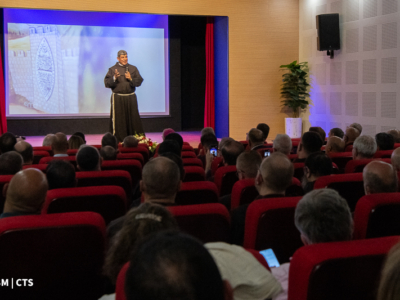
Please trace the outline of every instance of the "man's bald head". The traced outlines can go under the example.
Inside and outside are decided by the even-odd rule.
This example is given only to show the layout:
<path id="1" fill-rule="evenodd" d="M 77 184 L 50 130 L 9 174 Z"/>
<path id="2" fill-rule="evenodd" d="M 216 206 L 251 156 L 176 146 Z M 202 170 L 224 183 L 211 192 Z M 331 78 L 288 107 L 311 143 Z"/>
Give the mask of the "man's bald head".
<path id="1" fill-rule="evenodd" d="M 353 127 L 347 127 L 345 133 L 344 138 L 343 138 L 346 144 L 354 142 L 357 137 L 360 136 L 360 132 L 356 129 Z"/>
<path id="2" fill-rule="evenodd" d="M 331 153 L 336 153 L 343 152 L 345 148 L 345 144 L 343 140 L 340 138 L 336 136 L 332 136 L 328 138 L 327 143 L 325 148 L 325 152 L 328 156 Z"/>
<path id="3" fill-rule="evenodd" d="M 0 155 L 0 175 L 13 175 L 20 171 L 22 168 L 23 163 L 23 159 L 21 155 L 15 151 L 10 151 Z"/>
<path id="4" fill-rule="evenodd" d="M 364 168 L 363 173 L 363 177 L 365 193 L 366 195 L 371 194 L 380 193 L 384 193 L 397 192 L 398 186 L 397 173 L 391 164 L 381 161 L 372 161 Z"/>
<path id="5" fill-rule="evenodd" d="M 256 146 L 264 144 L 264 140 L 265 141 L 263 132 L 261 130 L 254 128 L 252 128 L 249 132 L 248 137 L 249 135 L 249 141 L 251 148 L 255 147 Z"/>
<path id="6" fill-rule="evenodd" d="M 33 160 L 33 147 L 28 142 L 24 141 L 20 141 L 16 143 L 14 147 L 15 151 L 19 153 L 22 156 L 24 165 L 25 164 L 32 164 Z"/>
<path id="7" fill-rule="evenodd" d="M 392 153 L 391 160 L 391 162 L 396 171 L 400 171 L 400 148 L 396 148 Z"/>
<path id="8" fill-rule="evenodd" d="M 45 200 L 48 187 L 47 179 L 43 172 L 37 169 L 30 168 L 19 172 L 13 176 L 9 184 L 6 195 L 6 200 L 4 210 L 4 212 L 16 212 L 35 213 L 39 213 Z"/>
<path id="9" fill-rule="evenodd" d="M 291 185 L 294 169 L 293 165 L 286 155 L 282 153 L 278 152 L 274 152 L 268 157 L 264 159 L 261 165 L 260 169 L 260 173 L 257 177 L 256 182 L 256 186 L 261 195 L 260 189 L 264 186 L 275 193 L 284 193 L 287 187 Z"/>
<path id="10" fill-rule="evenodd" d="M 61 132 L 59 132 L 55 134 L 55 137 L 51 146 L 54 154 L 66 154 L 69 147 L 67 136 L 63 133 Z"/>
<path id="11" fill-rule="evenodd" d="M 53 141 L 54 143 L 55 137 L 55 135 L 53 134 L 49 134 L 47 135 L 46 135 L 43 141 L 42 146 L 50 146 L 51 148 Z"/>
<path id="12" fill-rule="evenodd" d="M 131 148 L 138 147 L 138 140 L 133 136 L 128 136 L 124 138 L 123 143 L 123 147 L 127 148 Z"/>
<path id="13" fill-rule="evenodd" d="M 362 125 L 358 123 L 353 123 L 348 127 L 352 127 L 356 129 L 359 133 L 360 135 L 362 132 Z"/>

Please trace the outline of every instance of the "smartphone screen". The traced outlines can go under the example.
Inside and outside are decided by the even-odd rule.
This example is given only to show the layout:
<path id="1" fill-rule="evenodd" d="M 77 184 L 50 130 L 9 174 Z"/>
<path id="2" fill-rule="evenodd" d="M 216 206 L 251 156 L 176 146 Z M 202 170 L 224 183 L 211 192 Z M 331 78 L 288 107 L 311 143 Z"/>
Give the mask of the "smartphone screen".
<path id="1" fill-rule="evenodd" d="M 260 252 L 266 260 L 270 268 L 277 267 L 281 266 L 280 265 L 272 249 L 261 250 Z"/>
<path id="2" fill-rule="evenodd" d="M 264 153 L 264 157 L 269 157 L 270 155 L 270 151 L 268 150 L 267 149 Z"/>
<path id="3" fill-rule="evenodd" d="M 217 148 L 213 147 L 210 149 L 210 153 L 213 154 L 214 157 L 218 156 L 217 155 Z"/>

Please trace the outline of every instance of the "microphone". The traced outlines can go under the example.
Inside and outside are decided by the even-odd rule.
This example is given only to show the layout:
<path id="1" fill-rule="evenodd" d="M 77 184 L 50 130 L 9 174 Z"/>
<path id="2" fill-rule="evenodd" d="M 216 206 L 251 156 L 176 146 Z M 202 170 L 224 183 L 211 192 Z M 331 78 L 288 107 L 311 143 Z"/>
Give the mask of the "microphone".
<path id="1" fill-rule="evenodd" d="M 127 65 L 126 68 L 126 72 L 129 72 L 128 67 Z"/>

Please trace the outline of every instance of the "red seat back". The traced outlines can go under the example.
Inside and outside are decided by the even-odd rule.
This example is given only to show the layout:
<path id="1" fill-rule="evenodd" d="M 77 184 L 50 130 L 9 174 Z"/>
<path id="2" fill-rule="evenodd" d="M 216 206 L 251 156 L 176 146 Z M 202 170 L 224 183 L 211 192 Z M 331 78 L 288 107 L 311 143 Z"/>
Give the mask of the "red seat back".
<path id="1" fill-rule="evenodd" d="M 14 175 L 0 175 L 0 210 L 1 214 L 3 211 L 5 200 L 5 193 L 3 196 L 3 192 L 4 186 L 10 182 L 13 176 Z"/>
<path id="2" fill-rule="evenodd" d="M 79 149 L 68 149 L 67 152 L 68 155 L 71 156 L 76 156 L 77 153 Z"/>
<path id="3" fill-rule="evenodd" d="M 331 158 L 332 162 L 336 164 L 339 170 L 339 173 L 344 173 L 345 167 L 348 161 L 352 160 L 352 152 L 340 152 L 338 153 L 330 153 L 329 156 Z"/>
<path id="4" fill-rule="evenodd" d="M 41 170 L 42 172 L 46 173 L 47 168 L 48 166 L 48 164 L 34 164 L 30 165 L 24 165 L 23 167 L 24 171 L 25 169 L 34 168 Z"/>
<path id="5" fill-rule="evenodd" d="M 90 212 L 12 217 L 0 219 L 0 253 L 1 277 L 5 279 L 24 279 L 33 279 L 33 286 L 9 288 L 5 287 L 0 290 L 0 298 L 5 299 L 60 299 L 64 300 L 76 298 L 83 299 L 96 299 L 103 294 L 103 285 L 102 268 L 104 260 L 105 242 L 105 226 L 103 218 L 98 214 Z"/>
<path id="6" fill-rule="evenodd" d="M 142 177 L 142 165 L 138 160 L 134 160 L 128 159 L 130 160 L 113 160 L 103 161 L 101 167 L 102 170 L 123 170 L 129 172 L 130 175 L 132 180 L 132 186 L 134 186 L 138 184 Z"/>
<path id="7" fill-rule="evenodd" d="M 391 156 L 394 150 L 379 150 L 378 152 L 377 150 L 374 156 L 374 158 L 391 158 Z"/>
<path id="8" fill-rule="evenodd" d="M 352 152 L 353 147 L 353 143 L 350 144 L 345 147 L 345 152 Z"/>
<path id="9" fill-rule="evenodd" d="M 342 174 L 323 176 L 319 177 L 316 181 L 314 185 L 314 189 L 325 188 L 330 188 L 336 190 L 347 202 L 352 212 L 355 210 L 356 203 L 361 197 L 365 195 L 364 189 L 363 178 L 362 173 L 351 173 L 349 174 Z"/>
<path id="10" fill-rule="evenodd" d="M 215 174 L 214 181 L 215 182 L 217 186 L 219 191 L 219 195 L 222 196 L 229 194 L 231 194 L 233 186 L 238 179 L 237 173 L 236 166 L 224 166 L 219 168 L 218 168 Z"/>
<path id="11" fill-rule="evenodd" d="M 126 300 L 125 289 L 125 285 L 126 273 L 130 265 L 130 262 L 128 262 L 124 264 L 124 265 L 121 269 L 118 275 L 116 284 L 116 288 L 115 293 L 116 291 L 115 300 Z"/>
<path id="12" fill-rule="evenodd" d="M 141 164 L 143 168 L 144 163 L 144 159 L 142 154 L 140 153 L 118 153 L 117 155 L 117 159 L 120 160 L 132 159 L 137 160 L 141 163 Z"/>
<path id="13" fill-rule="evenodd" d="M 184 158 L 197 158 L 197 157 L 194 151 L 182 151 L 181 153 L 181 157 Z"/>
<path id="14" fill-rule="evenodd" d="M 178 205 L 188 205 L 197 204 L 214 203 L 218 203 L 218 191 L 215 183 L 207 181 L 201 182 L 183 182 L 180 190 L 177 194 L 174 202 Z"/>
<path id="15" fill-rule="evenodd" d="M 382 194 L 364 195 L 357 203 L 354 214 L 354 235 L 355 239 L 373 238 L 396 235 L 400 235 L 400 193 L 386 193 Z"/>
<path id="16" fill-rule="evenodd" d="M 135 152 L 133 153 L 138 153 L 142 154 L 144 161 L 145 164 L 149 159 L 149 151 L 146 147 L 140 146 L 137 147 L 131 148 L 127 148 L 123 147 L 119 148 L 120 152 L 123 153 L 130 153 Z"/>
<path id="17" fill-rule="evenodd" d="M 295 208 L 301 197 L 284 197 L 280 198 L 269 198 L 256 200 L 250 204 L 247 210 L 245 224 L 244 247 L 257 250 L 262 250 L 272 248 L 277 258 L 280 263 L 288 262 L 290 258 L 297 249 L 303 245 L 300 238 L 300 233 L 295 226 L 294 219 Z"/>
<path id="18" fill-rule="evenodd" d="M 212 174 L 216 174 L 214 173 L 216 172 L 218 168 L 223 166 L 223 161 L 222 157 L 215 157 L 212 162 L 211 166 L 211 170 Z"/>
<path id="19" fill-rule="evenodd" d="M 183 165 L 186 166 L 198 166 L 204 168 L 203 163 L 200 159 L 196 158 L 183 158 L 182 161 L 183 161 Z"/>
<path id="20" fill-rule="evenodd" d="M 84 187 L 72 188 L 54 189 L 47 192 L 46 200 L 42 209 L 43 214 L 86 211 L 90 211 L 98 213 L 104 218 L 106 225 L 115 219 L 125 215 L 127 208 L 127 203 L 126 194 L 122 187 L 116 186 L 98 186 L 94 187 Z"/>
<path id="21" fill-rule="evenodd" d="M 53 154 L 51 146 L 33 146 L 32 149 L 33 147 L 33 151 L 47 151 L 49 154 L 50 155 L 52 156 Z"/>
<path id="22" fill-rule="evenodd" d="M 49 157 L 50 155 L 51 154 L 47 151 L 33 151 L 33 164 L 38 164 L 41 159 L 41 158 L 45 157 Z"/>
<path id="23" fill-rule="evenodd" d="M 377 160 L 386 162 L 390 164 L 391 164 L 391 159 L 389 158 L 383 158 L 381 159 L 367 159 L 351 160 L 346 164 L 345 169 L 345 173 L 356 173 L 363 172 L 364 167 L 370 162 L 374 160 Z"/>
<path id="24" fill-rule="evenodd" d="M 209 204 L 190 205 L 180 206 L 170 206 L 168 208 L 174 216 L 181 230 L 197 238 L 205 243 L 210 242 L 215 242 L 219 241 L 228 242 L 230 231 L 230 217 L 228 211 L 224 205 L 217 203 L 213 203 Z"/>
<path id="25" fill-rule="evenodd" d="M 204 168 L 197 166 L 184 166 L 185 174 L 185 178 L 184 176 L 183 182 L 202 181 L 206 180 L 205 179 L 205 173 Z"/>
<path id="26" fill-rule="evenodd" d="M 193 147 L 187 144 L 183 144 L 182 147 L 182 152 L 185 151 L 190 151 L 194 152 L 194 151 Z"/>
<path id="27" fill-rule="evenodd" d="M 64 160 L 68 161 L 73 165 L 76 170 L 77 168 L 76 158 L 75 156 L 71 156 L 59 157 L 50 156 L 48 157 L 44 157 L 40 159 L 39 164 L 49 164 L 51 161 L 56 160 Z"/>
<path id="28" fill-rule="evenodd" d="M 234 185 L 232 189 L 231 200 L 231 210 L 233 210 L 239 206 L 242 205 L 251 203 L 259 194 L 255 187 L 255 179 L 253 178 L 251 179 L 246 179 L 238 180 Z"/>
<path id="29" fill-rule="evenodd" d="M 318 299 L 331 300 L 335 299 L 352 300 L 375 300 L 382 267 L 387 253 L 395 244 L 399 242 L 399 237 L 385 237 L 385 238 L 361 240 L 355 241 L 323 243 L 302 247 L 295 253 L 290 263 L 288 300 L 314 300 Z"/>
<path id="30" fill-rule="evenodd" d="M 294 173 L 293 177 L 294 177 L 301 181 L 304 174 L 304 167 L 305 163 L 303 162 L 299 163 L 293 163 L 294 167 Z"/>

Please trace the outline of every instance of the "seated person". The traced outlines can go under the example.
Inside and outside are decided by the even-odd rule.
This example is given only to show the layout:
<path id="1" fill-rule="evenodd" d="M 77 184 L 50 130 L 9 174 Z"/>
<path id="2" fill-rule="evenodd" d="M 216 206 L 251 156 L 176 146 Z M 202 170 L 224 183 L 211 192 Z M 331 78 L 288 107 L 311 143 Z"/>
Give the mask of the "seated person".
<path id="1" fill-rule="evenodd" d="M 17 142 L 17 140 L 14 134 L 9 132 L 6 132 L 0 136 L 0 150 L 1 154 L 3 154 L 9 151 L 14 151 L 14 147 Z"/>
<path id="2" fill-rule="evenodd" d="M 107 133 L 103 135 L 101 142 L 102 147 L 106 146 L 110 146 L 114 148 L 116 150 L 118 150 L 118 142 L 117 138 L 113 135 L 111 133 L 107 132 Z"/>
<path id="3" fill-rule="evenodd" d="M 353 219 L 347 202 L 334 190 L 328 188 L 314 190 L 304 196 L 297 205 L 295 212 L 295 224 L 300 233 L 302 242 L 306 245 L 310 245 L 314 244 L 341 241 L 348 241 L 352 239 L 353 231 Z M 279 280 L 284 292 L 273 300 L 287 300 L 288 282 L 290 263 L 285 263 L 279 267 L 271 269 L 272 274 Z"/>
<path id="4" fill-rule="evenodd" d="M 373 157 L 377 150 L 377 145 L 375 140 L 372 136 L 364 135 L 359 137 L 354 141 L 353 146 L 352 152 L 353 160 L 366 159 L 374 158 Z"/>
<path id="5" fill-rule="evenodd" d="M 345 146 L 345 145 L 344 141 L 340 138 L 336 136 L 332 136 L 328 138 L 327 143 L 325 148 L 325 152 L 329 157 L 329 154 L 334 153 L 339 153 L 344 152 Z"/>
<path id="6" fill-rule="evenodd" d="M 366 195 L 378 193 L 390 193 L 398 191 L 398 182 L 397 173 L 394 167 L 390 164 L 386 163 L 382 161 L 373 161 L 366 165 L 363 171 L 363 175 L 364 189 Z"/>
<path id="7" fill-rule="evenodd" d="M 63 188 L 69 188 L 76 187 L 77 183 L 75 169 L 73 165 L 69 161 L 61 160 L 52 160 L 48 165 L 46 171 L 46 175 L 48 183 L 48 190 Z"/>
<path id="8" fill-rule="evenodd" d="M 293 162 L 305 162 L 306 159 L 310 154 L 315 153 L 320 153 L 321 151 L 322 143 L 321 136 L 315 132 L 309 131 L 310 132 L 305 132 L 302 136 L 302 137 L 298 146 L 297 152 L 298 158 Z"/>
<path id="9" fill-rule="evenodd" d="M 201 136 L 201 144 L 203 148 L 201 152 L 199 153 L 198 157 L 201 161 L 202 160 L 204 167 L 206 164 L 206 154 L 209 153 L 211 148 L 215 148 L 218 149 L 218 141 L 215 135 L 210 133 L 209 134 L 205 134 Z"/>
<path id="10" fill-rule="evenodd" d="M 393 152 L 391 156 L 391 162 L 393 166 L 397 173 L 398 172 L 400 171 L 400 148 L 396 148 Z"/>
<path id="11" fill-rule="evenodd" d="M 322 153 L 314 153 L 309 155 L 305 162 L 304 171 L 304 175 L 302 181 L 302 186 L 305 194 L 313 190 L 315 182 L 318 178 L 322 176 L 331 175 L 333 171 L 331 158 Z"/>
<path id="12" fill-rule="evenodd" d="M 127 300 L 139 299 L 146 300 L 182 299 L 201 300 L 233 300 L 232 289 L 228 281 L 223 281 L 216 265 L 212 257 L 202 244 L 194 238 L 182 233 L 161 232 L 141 241 L 135 249 L 131 257 L 130 266 L 126 274 L 125 290 Z"/>
<path id="13" fill-rule="evenodd" d="M 393 136 L 395 143 L 400 143 L 400 131 L 396 129 L 391 129 L 393 130 L 389 130 L 387 133 Z"/>
<path id="14" fill-rule="evenodd" d="M 177 133 L 172 133 L 168 134 L 165 138 L 165 142 L 167 140 L 173 140 L 177 142 L 181 150 L 182 150 L 183 144 L 183 139 L 181 135 Z"/>
<path id="15" fill-rule="evenodd" d="M 249 148 L 252 150 L 256 150 L 266 148 L 266 146 L 264 143 L 264 135 L 262 131 L 258 129 L 254 128 L 252 128 L 249 132 L 248 136 L 249 138 L 248 143 L 249 141 Z"/>
<path id="16" fill-rule="evenodd" d="M 388 254 L 381 274 L 379 287 L 378 292 L 377 300 L 397 300 L 400 293 L 400 286 L 398 283 L 400 279 L 400 243 L 397 243 L 390 251 Z"/>
<path id="17" fill-rule="evenodd" d="M 102 159 L 97 148 L 87 145 L 82 145 L 80 149 L 78 151 L 76 155 L 77 170 L 81 171 L 101 171 L 101 167 Z"/>
<path id="18" fill-rule="evenodd" d="M 286 189 L 291 185 L 294 171 L 293 165 L 285 154 L 277 152 L 271 154 L 271 156 L 264 159 L 261 164 L 260 169 L 255 179 L 255 186 L 260 195 L 255 200 L 266 198 L 284 197 Z M 245 220 L 247 209 L 249 204 L 245 205 L 242 205 L 231 212 L 231 243 L 238 245 L 243 245 Z M 318 134 L 317 136 L 318 140 L 320 141 Z"/>
<path id="19" fill-rule="evenodd" d="M 326 134 L 326 132 L 320 127 L 311 127 L 310 126 L 309 131 L 314 132 L 315 132 L 320 135 L 321 139 L 323 143 L 323 145 L 325 144 Z"/>
<path id="20" fill-rule="evenodd" d="M 164 141 L 166 136 L 170 134 L 170 133 L 174 133 L 175 131 L 171 128 L 167 128 L 163 130 L 162 135 L 162 140 Z"/>
<path id="21" fill-rule="evenodd" d="M 328 136 L 329 137 L 335 136 L 341 138 L 339 139 L 343 139 L 344 135 L 344 133 L 342 129 L 338 128 L 333 128 L 329 131 Z"/>
<path id="22" fill-rule="evenodd" d="M 387 133 L 383 132 L 376 134 L 375 138 L 377 145 L 377 151 L 382 150 L 393 150 L 395 141 L 393 136 Z"/>
<path id="23" fill-rule="evenodd" d="M 105 160 L 116 160 L 117 158 L 117 152 L 113 147 L 109 146 L 105 146 L 101 148 L 100 153 L 102 159 Z"/>
<path id="24" fill-rule="evenodd" d="M 33 147 L 28 143 L 24 141 L 20 141 L 16 143 L 14 147 L 15 151 L 19 153 L 22 156 L 23 160 L 23 165 L 32 165 L 33 163 Z"/>
<path id="25" fill-rule="evenodd" d="M 52 143 L 51 147 L 53 152 L 53 156 L 56 157 L 68 157 L 67 150 L 68 152 L 69 147 L 67 138 L 65 134 L 61 132 L 59 132 L 55 134 L 55 137 Z"/>
<path id="26" fill-rule="evenodd" d="M 204 135 L 209 134 L 213 134 L 215 137 L 215 132 L 213 128 L 211 127 L 206 127 L 202 129 L 201 132 L 201 138 Z"/>
<path id="27" fill-rule="evenodd" d="M 356 139 L 356 138 L 360 136 L 360 132 L 356 129 L 352 127 L 347 127 L 343 139 L 345 143 L 345 147 L 350 146 L 348 145 L 353 145 L 353 144 Z"/>
<path id="28" fill-rule="evenodd" d="M 84 133 L 80 132 L 76 132 L 72 135 L 75 136 L 79 136 L 83 141 L 85 145 L 86 143 L 85 137 Z"/>
<path id="29" fill-rule="evenodd" d="M 42 143 L 42 146 L 45 147 L 51 147 L 52 144 L 55 139 L 55 135 L 53 134 L 47 134 L 44 139 Z"/>
<path id="30" fill-rule="evenodd" d="M 181 157 L 181 149 L 183 148 L 179 147 L 179 146 L 178 142 L 174 140 L 165 140 L 165 141 L 161 143 L 158 149 L 158 154 L 159 156 L 163 154 L 164 153 L 171 152 Z"/>
<path id="31" fill-rule="evenodd" d="M 124 144 L 122 144 L 124 148 L 133 148 L 138 147 L 138 143 L 139 143 L 137 139 L 133 136 L 128 136 L 124 138 L 123 143 Z"/>
<path id="32" fill-rule="evenodd" d="M 48 187 L 46 177 L 43 172 L 37 169 L 31 168 L 19 172 L 13 176 L 6 190 L 6 198 L 3 212 L 0 216 L 0 219 L 8 217 L 28 215 L 36 214 L 40 214 L 43 205 L 46 198 Z"/>
<path id="33" fill-rule="evenodd" d="M 362 128 L 361 124 L 357 123 L 352 123 L 349 127 L 355 128 L 359 133 L 360 136 L 362 132 Z"/>
<path id="34" fill-rule="evenodd" d="M 277 135 L 273 142 L 273 151 L 276 152 L 280 152 L 286 155 L 290 155 L 290 153 L 292 149 L 292 142 L 290 138 L 287 134 L 277 134 Z"/>
<path id="35" fill-rule="evenodd" d="M 8 151 L 0 156 L 0 175 L 13 175 L 22 170 L 23 163 L 23 159 L 21 155 L 15 151 Z"/>
<path id="36" fill-rule="evenodd" d="M 79 136 L 75 135 L 73 135 L 69 138 L 68 143 L 69 149 L 79 149 L 81 145 L 84 145 L 85 143 L 83 139 Z"/>
<path id="37" fill-rule="evenodd" d="M 270 131 L 270 127 L 267 124 L 263 123 L 259 123 L 256 128 L 257 129 L 261 130 L 263 133 L 264 143 L 268 142 L 266 141 L 268 137 Z"/>

